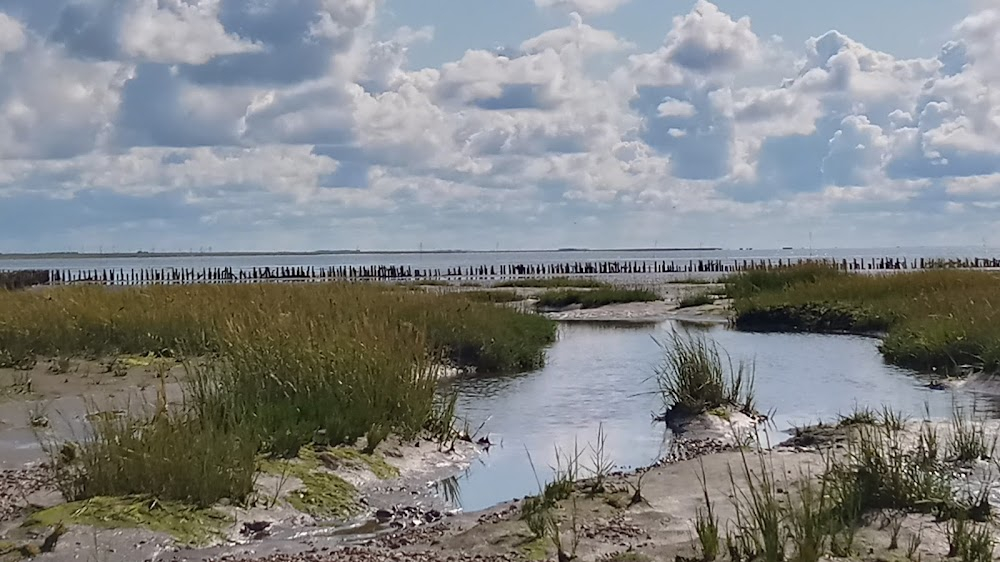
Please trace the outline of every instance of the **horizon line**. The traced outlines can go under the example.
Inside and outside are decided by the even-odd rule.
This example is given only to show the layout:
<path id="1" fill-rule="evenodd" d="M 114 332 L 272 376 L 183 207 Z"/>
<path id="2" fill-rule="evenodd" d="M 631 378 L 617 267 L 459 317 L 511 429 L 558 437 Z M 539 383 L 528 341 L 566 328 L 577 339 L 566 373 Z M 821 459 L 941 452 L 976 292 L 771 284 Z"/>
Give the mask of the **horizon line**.
<path id="1" fill-rule="evenodd" d="M 513 253 L 559 253 L 582 252 L 680 252 L 717 251 L 791 251 L 798 250 L 816 252 L 831 250 L 885 250 L 945 248 L 970 248 L 974 246 L 942 246 L 908 246 L 854 248 L 840 247 L 818 248 L 783 246 L 785 247 L 741 248 L 705 247 L 639 247 L 605 248 L 567 247 L 548 249 L 429 249 L 389 250 L 365 250 L 355 249 L 291 251 L 287 250 L 267 251 L 174 251 L 94 252 L 61 251 L 39 252 L 0 252 L 0 259 L 65 258 L 130 258 L 139 257 L 150 258 L 173 257 L 240 257 L 285 256 L 358 255 L 478 254 Z"/>

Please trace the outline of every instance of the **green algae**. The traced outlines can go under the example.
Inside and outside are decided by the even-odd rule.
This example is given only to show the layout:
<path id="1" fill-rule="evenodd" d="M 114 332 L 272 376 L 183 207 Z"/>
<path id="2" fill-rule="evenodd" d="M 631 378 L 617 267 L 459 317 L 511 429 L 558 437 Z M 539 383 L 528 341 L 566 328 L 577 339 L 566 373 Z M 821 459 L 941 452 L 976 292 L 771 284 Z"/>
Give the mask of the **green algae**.
<path id="1" fill-rule="evenodd" d="M 24 524 L 30 527 L 53 527 L 61 525 L 79 525 L 111 529 L 138 528 L 170 535 L 183 544 L 204 545 L 222 537 L 224 528 L 233 521 L 216 509 L 199 509 L 176 502 L 163 502 L 147 497 L 130 496 L 126 497 L 99 497 L 63 504 L 33 513 Z"/>
<path id="2" fill-rule="evenodd" d="M 327 465 L 340 463 L 351 466 L 368 468 L 380 481 L 398 477 L 400 473 L 398 468 L 388 463 L 384 458 L 362 452 L 355 449 L 344 447 L 336 447 L 323 450 L 315 453 Z"/>
<path id="3" fill-rule="evenodd" d="M 535 561 L 545 561 L 548 557 L 548 539 L 543 537 L 544 538 L 535 538 L 521 545 L 521 552 L 528 560 Z"/>
<path id="4" fill-rule="evenodd" d="M 723 407 L 719 407 L 710 410 L 707 412 L 708 414 L 722 419 L 728 422 L 731 418 L 731 411 L 727 408 Z"/>
<path id="5" fill-rule="evenodd" d="M 290 491 L 285 498 L 290 505 L 298 510 L 318 518 L 345 518 L 358 512 L 360 507 L 357 501 L 357 489 L 344 479 L 325 471 L 319 454 L 312 447 L 304 447 L 300 452 L 299 459 L 287 460 L 264 460 L 260 466 L 263 472 L 284 477 L 294 477 L 303 483 L 300 488 Z"/>
<path id="6" fill-rule="evenodd" d="M 356 489 L 349 483 L 333 474 L 308 470 L 299 472 L 293 471 L 293 475 L 302 481 L 303 487 L 288 494 L 287 501 L 294 507 L 300 511 L 318 517 L 325 518 L 329 517 L 342 518 L 352 515 L 358 511 L 359 506 L 356 500 Z"/>
<path id="7" fill-rule="evenodd" d="M 115 363 L 127 368 L 136 367 L 171 366 L 177 362 L 170 358 L 159 357 L 151 353 L 144 355 L 120 355 L 115 359 Z"/>

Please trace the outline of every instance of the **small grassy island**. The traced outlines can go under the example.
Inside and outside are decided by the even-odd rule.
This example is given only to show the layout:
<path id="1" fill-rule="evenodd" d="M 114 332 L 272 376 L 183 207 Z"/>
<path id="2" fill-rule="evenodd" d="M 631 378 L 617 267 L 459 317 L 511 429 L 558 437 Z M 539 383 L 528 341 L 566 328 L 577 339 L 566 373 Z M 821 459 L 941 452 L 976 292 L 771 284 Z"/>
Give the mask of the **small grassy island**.
<path id="1" fill-rule="evenodd" d="M 727 292 L 733 298 L 734 324 L 740 329 L 759 330 L 863 333 L 883 337 L 880 348 L 887 361 L 900 366 L 952 375 L 978 369 L 992 372 L 1000 368 L 1000 275 L 994 272 L 943 269 L 885 274 L 851 274 L 820 264 L 807 264 L 789 268 L 743 273 L 727 278 Z"/>

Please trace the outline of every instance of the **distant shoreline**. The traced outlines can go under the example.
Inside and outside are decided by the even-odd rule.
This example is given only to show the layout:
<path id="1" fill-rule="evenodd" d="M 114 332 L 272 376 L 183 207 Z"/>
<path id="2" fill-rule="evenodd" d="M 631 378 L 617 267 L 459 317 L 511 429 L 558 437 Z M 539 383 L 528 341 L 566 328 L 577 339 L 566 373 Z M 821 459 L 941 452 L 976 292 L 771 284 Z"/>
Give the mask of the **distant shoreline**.
<path id="1" fill-rule="evenodd" d="M 98 253 L 64 252 L 36 253 L 0 253 L 0 259 L 82 259 L 105 258 L 167 258 L 190 257 L 254 257 L 277 256 L 329 256 L 352 255 L 422 255 L 467 254 L 521 253 L 584 252 L 673 252 L 696 251 L 720 251 L 724 248 L 710 247 L 701 248 L 570 248 L 523 250 L 402 250 L 398 251 L 384 250 L 328 250 L 295 252 L 291 251 L 247 252 L 168 252 Z"/>

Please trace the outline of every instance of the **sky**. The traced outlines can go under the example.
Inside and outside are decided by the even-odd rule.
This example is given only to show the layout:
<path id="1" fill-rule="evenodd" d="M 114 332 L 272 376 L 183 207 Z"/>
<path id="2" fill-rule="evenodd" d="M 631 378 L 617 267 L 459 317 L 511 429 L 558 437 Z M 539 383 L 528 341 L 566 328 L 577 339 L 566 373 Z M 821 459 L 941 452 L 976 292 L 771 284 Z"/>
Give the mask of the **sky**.
<path id="1" fill-rule="evenodd" d="M 841 0 L 833 3 L 784 0 L 48 0 L 0 0 L 0 252 L 206 249 L 238 251 L 356 249 L 370 250 L 684 246 L 753 247 L 854 247 L 1000 245 L 1000 0 Z"/>

